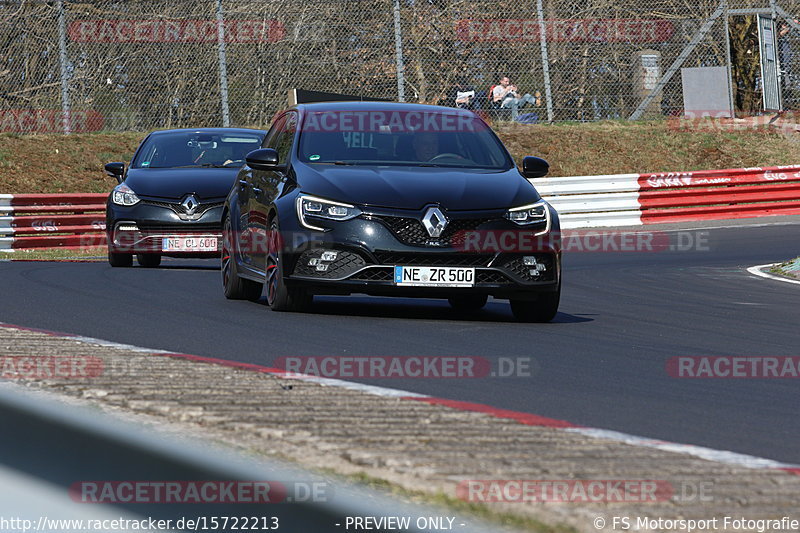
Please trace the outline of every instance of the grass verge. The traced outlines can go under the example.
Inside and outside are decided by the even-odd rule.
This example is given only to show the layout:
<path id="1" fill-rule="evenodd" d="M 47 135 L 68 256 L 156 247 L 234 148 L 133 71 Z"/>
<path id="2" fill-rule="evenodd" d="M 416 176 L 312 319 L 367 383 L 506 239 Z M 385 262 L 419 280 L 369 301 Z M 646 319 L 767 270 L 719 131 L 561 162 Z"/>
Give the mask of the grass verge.
<path id="1" fill-rule="evenodd" d="M 650 121 L 632 122 L 620 120 L 588 123 L 531 124 L 497 123 L 493 126 L 518 163 L 524 155 L 536 155 L 546 158 L 551 165 L 551 176 L 677 171 L 800 164 L 800 136 L 785 131 L 756 128 L 733 130 L 706 126 L 693 129 L 677 127 L 674 121 Z M 71 134 L 70 136 L 0 134 L 0 193 L 103 192 L 108 191 L 117 183 L 103 172 L 103 164 L 112 161 L 129 161 L 145 132 Z"/>

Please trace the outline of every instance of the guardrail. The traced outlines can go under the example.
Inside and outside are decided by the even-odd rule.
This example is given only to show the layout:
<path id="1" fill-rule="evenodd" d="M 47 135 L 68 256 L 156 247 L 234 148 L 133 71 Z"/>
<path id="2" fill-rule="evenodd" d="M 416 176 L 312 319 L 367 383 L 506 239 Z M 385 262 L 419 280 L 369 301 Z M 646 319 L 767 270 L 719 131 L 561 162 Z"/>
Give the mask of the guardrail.
<path id="1" fill-rule="evenodd" d="M 723 219 L 800 214 L 800 165 L 679 172 L 538 178 L 530 180 L 540 192 L 559 212 L 563 229 L 594 227 L 621 226 L 714 219 Z M 100 246 L 105 245 L 105 193 L 91 194 L 34 194 L 0 195 L 0 250 L 32 248 Z"/>
<path id="2" fill-rule="evenodd" d="M 540 192 L 560 213 L 563 228 L 573 228 L 634 225 L 716 219 L 726 219 L 781 215 L 800 214 L 800 165 L 788 166 L 712 170 L 702 171 L 544 178 L 530 180 Z"/>
<path id="3" fill-rule="evenodd" d="M 0 382 L 0 418 L 9 429 L 0 440 L 0 481 L 9 482 L 9 469 L 27 476 L 24 486 L 1 486 L 19 498 L 22 491 L 35 498 L 14 509 L 16 515 L 37 522 L 36 517 L 55 519 L 85 518 L 89 506 L 95 520 L 108 515 L 178 521 L 182 516 L 207 525 L 226 517 L 270 517 L 241 519 L 251 523 L 250 529 L 279 529 L 271 517 L 279 517 L 280 531 L 327 533 L 344 531 L 347 517 L 434 517 L 454 513 L 445 509 L 403 501 L 389 494 L 375 491 L 336 478 L 312 473 L 291 465 L 244 455 L 201 441 L 175 440 L 151 428 L 116 418 L 92 408 L 65 404 L 56 398 L 34 394 L 18 385 Z M 200 503 L 207 493 L 187 493 L 189 503 L 169 502 L 169 492 L 146 491 L 141 495 L 131 487 L 151 484 L 165 486 L 168 482 L 174 485 L 215 483 L 255 482 L 283 488 L 282 499 L 269 503 L 251 503 L 259 500 L 253 492 L 243 494 L 234 489 L 224 498 L 225 492 L 214 503 Z M 113 503 L 94 504 L 83 502 L 75 488 L 82 481 L 107 487 L 128 484 L 130 488 Z M 428 533 L 442 529 L 413 521 L 391 529 L 400 533 Z M 475 533 L 493 527 L 472 518 L 469 525 L 458 526 L 458 532 Z M 160 528 L 166 530 L 191 530 L 193 526 Z M 220 530 L 216 525 L 199 529 Z M 91 492 L 92 499 L 100 493 Z"/>
<path id="4" fill-rule="evenodd" d="M 105 245 L 105 209 L 106 193 L 95 194 L 26 194 L 0 195 L 0 250 L 27 248 L 80 247 L 87 243 L 87 235 L 92 236 L 89 240 L 93 246 Z"/>

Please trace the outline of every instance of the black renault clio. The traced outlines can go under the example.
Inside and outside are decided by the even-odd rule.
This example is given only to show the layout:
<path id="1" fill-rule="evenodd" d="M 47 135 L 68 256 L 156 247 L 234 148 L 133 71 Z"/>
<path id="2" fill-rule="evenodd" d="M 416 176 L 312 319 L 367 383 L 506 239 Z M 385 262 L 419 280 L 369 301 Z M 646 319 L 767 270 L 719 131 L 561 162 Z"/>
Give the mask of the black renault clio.
<path id="1" fill-rule="evenodd" d="M 561 285 L 561 256 L 558 215 L 527 179 L 547 174 L 548 163 L 536 157 L 524 157 L 521 172 L 490 127 L 471 111 L 423 105 L 374 102 L 337 102 L 299 105 L 277 115 L 260 149 L 249 152 L 223 208 L 222 277 L 226 297 L 260 299 L 265 286 L 267 301 L 274 311 L 301 310 L 311 303 L 314 295 L 360 293 L 370 295 L 445 298 L 457 309 L 479 309 L 489 296 L 509 300 L 516 319 L 523 321 L 551 321 L 558 309 Z"/>
<path id="2" fill-rule="evenodd" d="M 121 162 L 105 164 L 106 172 L 120 182 L 108 197 L 106 221 L 109 263 L 115 267 L 131 266 L 134 253 L 141 266 L 154 267 L 160 264 L 162 256 L 217 257 L 221 237 L 222 206 L 247 153 L 259 147 L 266 132 L 261 130 L 225 128 L 206 128 L 157 131 L 148 135 L 136 150 L 129 169 Z"/>

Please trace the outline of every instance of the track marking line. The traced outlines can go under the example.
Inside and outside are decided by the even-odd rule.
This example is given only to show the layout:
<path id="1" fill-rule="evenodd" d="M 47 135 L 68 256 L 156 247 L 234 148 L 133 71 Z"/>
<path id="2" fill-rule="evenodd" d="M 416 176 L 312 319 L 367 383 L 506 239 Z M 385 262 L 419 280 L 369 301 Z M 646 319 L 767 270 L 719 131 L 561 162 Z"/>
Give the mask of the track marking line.
<path id="1" fill-rule="evenodd" d="M 781 263 L 773 263 L 769 264 L 761 265 L 750 267 L 746 269 L 749 273 L 763 278 L 795 284 L 800 284 L 800 280 L 793 280 L 767 273 L 762 271 L 762 269 L 771 267 Z"/>

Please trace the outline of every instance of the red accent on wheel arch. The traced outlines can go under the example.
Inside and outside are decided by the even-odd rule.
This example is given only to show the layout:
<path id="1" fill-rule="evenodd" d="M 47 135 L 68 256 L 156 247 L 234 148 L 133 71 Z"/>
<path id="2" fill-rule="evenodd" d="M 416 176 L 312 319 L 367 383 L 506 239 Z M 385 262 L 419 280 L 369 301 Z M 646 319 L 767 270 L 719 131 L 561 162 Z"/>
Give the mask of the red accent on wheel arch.
<path id="1" fill-rule="evenodd" d="M 494 417 L 513 420 L 525 425 L 558 428 L 569 428 L 582 427 L 566 421 L 544 417 L 538 415 L 497 408 L 482 404 L 453 400 L 430 397 L 420 397 L 408 396 L 401 399 L 419 401 L 425 403 L 444 406 L 463 411 L 467 411 L 481 413 L 490 415 Z"/>

